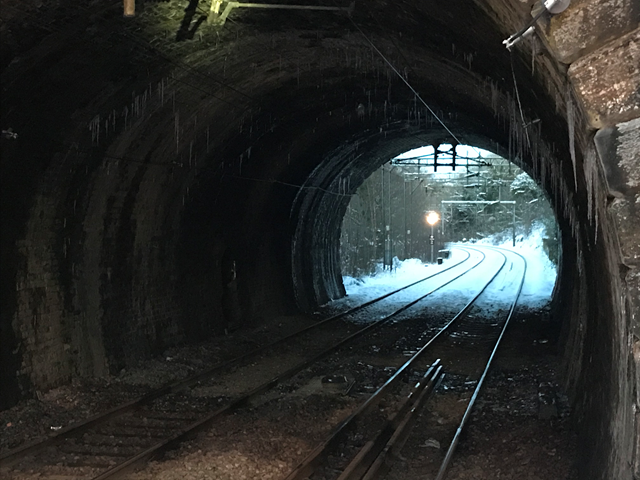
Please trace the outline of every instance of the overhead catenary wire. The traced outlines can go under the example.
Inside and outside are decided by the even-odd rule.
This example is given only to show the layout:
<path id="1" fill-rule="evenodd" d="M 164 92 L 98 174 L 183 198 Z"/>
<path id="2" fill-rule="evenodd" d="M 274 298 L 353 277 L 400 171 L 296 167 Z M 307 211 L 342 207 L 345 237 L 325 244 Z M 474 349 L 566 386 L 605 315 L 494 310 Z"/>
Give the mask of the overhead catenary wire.
<path id="1" fill-rule="evenodd" d="M 222 86 L 245 98 L 257 103 L 258 99 L 215 77 L 187 64 L 180 60 L 172 58 L 165 54 L 155 47 L 140 37 L 130 32 L 125 30 L 118 32 L 122 37 L 127 38 L 140 46 L 149 50 L 156 55 L 171 64 L 188 73 L 193 73 L 213 81 Z M 408 81 L 376 46 L 355 22 L 351 18 L 351 21 L 371 46 L 380 56 L 383 60 L 401 79 L 433 116 L 443 127 L 459 144 L 464 144 L 460 140 L 447 126 L 436 113 L 424 100 Z M 238 105 L 198 86 L 194 85 L 179 78 L 173 77 L 172 80 L 176 81 L 218 100 L 238 108 Z M 90 9 L 83 7 L 84 12 L 91 13 Z M 247 106 L 241 109 L 249 111 L 251 107 Z M 103 20 L 107 20 L 103 15 L 99 15 Z"/>
<path id="2" fill-rule="evenodd" d="M 414 94 L 433 116 L 442 126 L 459 144 L 464 144 L 447 126 L 440 118 L 433 109 L 429 106 L 415 89 L 403 75 L 398 70 L 388 58 L 377 47 L 373 42 L 355 22 L 352 18 L 351 22 L 360 33 L 375 51 L 392 70 Z"/>
<path id="3" fill-rule="evenodd" d="M 113 162 L 117 164 L 152 166 L 166 168 L 177 168 L 186 169 L 191 173 L 213 172 L 220 173 L 219 165 L 190 166 L 183 162 L 172 161 L 164 163 L 130 157 L 120 156 L 121 157 L 105 154 L 100 154 L 100 160 L 103 161 Z M 228 178 L 247 181 L 274 184 L 295 188 L 302 190 L 314 190 L 341 197 L 349 197 L 353 195 L 352 193 L 342 193 L 338 191 L 333 191 L 322 187 L 297 184 L 274 179 L 262 179 L 221 172 L 220 179 Z M 88 150 L 80 149 L 75 145 L 71 145 L 60 142 L 61 146 L 68 147 L 71 152 L 78 154 L 86 154 L 91 152 Z"/>
<path id="4" fill-rule="evenodd" d="M 512 77 L 514 85 L 514 89 L 521 119 L 523 129 L 527 140 L 527 144 L 530 152 L 532 149 L 531 141 L 530 139 L 525 119 L 518 88 L 516 74 L 515 74 L 513 54 L 510 54 L 510 61 Z"/>
<path id="5" fill-rule="evenodd" d="M 436 114 L 415 91 L 408 83 L 405 77 L 400 74 L 387 59 L 375 46 L 369 38 L 364 34 L 351 17 L 349 18 L 354 25 L 367 40 L 370 45 L 382 56 L 383 60 L 389 64 L 396 74 L 407 84 L 429 111 L 438 121 L 452 136 L 459 144 L 463 144 L 451 131 Z M 402 50 L 395 40 L 390 37 L 390 40 L 393 44 L 400 55 L 408 66 L 411 72 L 415 74 L 415 71 L 407 59 Z M 384 28 L 377 17 L 368 12 L 368 16 L 377 24 L 380 29 L 384 30 Z M 479 153 L 480 153 L 476 147 L 470 146 Z"/>
<path id="6" fill-rule="evenodd" d="M 336 192 L 320 187 L 316 186 L 304 185 L 300 185 L 282 181 L 273 179 L 262 179 L 223 173 L 222 178 L 227 177 L 241 180 L 245 180 L 255 182 L 275 184 L 279 184 L 285 186 L 296 188 L 300 190 L 314 190 L 319 191 L 336 196 L 343 197 L 350 197 L 354 195 L 351 193 L 344 193 Z"/>

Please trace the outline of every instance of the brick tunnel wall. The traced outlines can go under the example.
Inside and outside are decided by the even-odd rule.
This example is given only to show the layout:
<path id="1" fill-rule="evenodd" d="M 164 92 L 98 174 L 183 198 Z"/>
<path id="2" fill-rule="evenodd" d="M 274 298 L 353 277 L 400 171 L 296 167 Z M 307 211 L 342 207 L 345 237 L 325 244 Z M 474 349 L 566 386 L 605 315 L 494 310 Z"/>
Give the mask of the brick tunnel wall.
<path id="1" fill-rule="evenodd" d="M 37 10 L 5 0 L 15 18 L 2 24 L 3 89 L 2 128 L 12 127 L 19 135 L 18 141 L 2 139 L 2 245 L 1 302 L 3 407 L 24 396 L 62 384 L 77 376 L 103 376 L 175 344 L 219 333 L 229 324 L 222 299 L 230 261 L 236 261 L 243 322 L 259 322 L 261 316 L 296 311 L 292 271 L 303 282 L 306 308 L 342 293 L 335 251 L 318 243 L 301 268 L 290 248 L 301 218 L 295 207 L 300 185 L 336 191 L 343 175 L 353 179 L 352 190 L 382 156 L 365 165 L 357 163 L 380 147 L 394 153 L 425 141 L 415 133 L 438 127 L 413 96 L 361 38 L 348 31 L 348 21 L 323 17 L 324 30 L 318 34 L 316 22 L 300 15 L 273 25 L 269 17 L 247 22 L 255 31 L 225 28 L 185 42 L 173 42 L 181 18 L 163 19 L 163 9 L 179 7 L 179 1 L 146 5 L 140 22 L 124 27 L 119 4 L 77 9 L 45 3 Z M 588 434 L 583 449 L 586 478 L 633 478 L 629 460 L 638 445 L 632 406 L 637 405 L 638 335 L 631 334 L 638 322 L 637 183 L 632 174 L 637 165 L 637 57 L 638 31 L 633 1 L 620 2 L 628 15 L 604 23 L 609 1 L 582 1 L 544 27 L 540 39 L 514 55 L 525 112 L 542 118 L 530 151 L 512 92 L 510 64 L 499 42 L 528 19 L 530 3 L 496 0 L 472 6 L 454 3 L 439 12 L 435 6 L 402 5 L 407 11 L 386 26 L 405 33 L 391 40 L 379 32 L 375 40 L 385 52 L 394 52 L 396 42 L 405 42 L 410 62 L 395 53 L 393 62 L 409 64 L 405 74 L 451 127 L 467 141 L 516 160 L 547 188 L 563 229 L 564 261 L 556 300 L 558 318 L 563 319 L 568 384 L 574 397 L 579 428 Z M 568 28 L 579 16 L 590 29 L 602 28 L 586 42 L 566 42 Z M 338 225 L 341 202 L 315 198 L 328 225 Z M 426 32 L 410 19 L 422 15 L 434 22 Z M 456 14 L 461 26 L 447 30 L 444 19 Z M 369 8 L 389 11 L 385 2 L 373 2 Z M 311 246 L 313 228 L 301 236 Z M 339 236 L 327 231 L 327 247 Z M 378 27 L 368 19 L 362 19 L 374 33 Z M 632 466 L 638 472 L 637 452 Z"/>

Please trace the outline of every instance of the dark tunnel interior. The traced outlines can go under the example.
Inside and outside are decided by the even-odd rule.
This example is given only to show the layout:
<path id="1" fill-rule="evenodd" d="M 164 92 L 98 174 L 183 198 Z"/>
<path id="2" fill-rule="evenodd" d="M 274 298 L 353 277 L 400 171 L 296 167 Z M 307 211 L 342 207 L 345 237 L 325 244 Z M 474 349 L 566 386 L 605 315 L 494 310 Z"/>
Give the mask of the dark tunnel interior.
<path id="1" fill-rule="evenodd" d="M 580 479 L 639 479 L 638 422 L 638 287 L 639 234 L 637 169 L 640 156 L 638 2 L 624 0 L 614 7 L 604 0 L 574 1 L 564 14 L 540 20 L 538 33 L 508 52 L 502 41 L 529 21 L 535 2 L 516 0 L 356 2 L 352 15 L 328 11 L 234 9 L 222 26 L 208 23 L 209 1 L 137 1 L 135 17 L 123 18 L 121 2 L 27 1 L 0 0 L 2 49 L 1 270 L 1 338 L 2 410 L 78 378 L 109 376 L 175 346 L 262 324 L 271 316 L 307 313 L 345 295 L 340 264 L 340 227 L 351 196 L 369 175 L 390 159 L 413 148 L 444 143 L 473 145 L 503 156 L 527 172 L 547 194 L 558 222 L 563 244 L 551 314 L 559 329 L 563 381 L 572 403 L 575 428 L 580 433 Z M 329 0 L 324 6 L 345 6 Z"/>

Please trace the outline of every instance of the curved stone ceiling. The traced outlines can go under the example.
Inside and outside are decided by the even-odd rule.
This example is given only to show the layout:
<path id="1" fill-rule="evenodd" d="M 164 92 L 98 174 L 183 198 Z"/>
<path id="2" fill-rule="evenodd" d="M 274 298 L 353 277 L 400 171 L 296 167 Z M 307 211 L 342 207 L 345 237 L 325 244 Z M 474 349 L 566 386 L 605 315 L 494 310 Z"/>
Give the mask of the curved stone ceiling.
<path id="1" fill-rule="evenodd" d="M 591 459 L 584 463 L 594 478 L 631 478 L 618 459 L 632 454 L 633 367 L 630 334 L 637 263 L 632 261 L 635 230 L 619 225 L 627 210 L 607 213 L 606 168 L 598 167 L 593 128 L 611 127 L 622 137 L 638 114 L 638 6 L 636 2 L 574 1 L 566 15 L 540 20 L 537 34 L 509 53 L 501 42 L 531 20 L 532 1 L 358 1 L 351 16 L 341 12 L 235 9 L 222 26 L 207 24 L 209 5 L 202 1 L 139 1 L 135 18 L 122 18 L 122 3 L 2 0 L 2 127 L 19 135 L 2 139 L 2 198 L 2 371 L 7 387 L 3 403 L 12 404 L 21 396 L 66 382 L 75 375 L 103 375 L 163 350 L 166 346 L 222 330 L 219 294 L 228 263 L 237 260 L 239 292 L 250 317 L 307 309 L 343 293 L 338 262 L 339 225 L 349 197 L 370 172 L 400 152 L 426 144 L 467 143 L 491 150 L 522 165 L 545 188 L 554 206 L 563 234 L 563 261 L 555 306 L 564 323 L 567 381 L 575 393 L 578 416 L 585 431 L 604 440 L 585 449 Z M 635 194 L 634 187 L 622 187 L 619 198 Z M 346 3 L 330 0 L 318 5 L 346 7 Z"/>

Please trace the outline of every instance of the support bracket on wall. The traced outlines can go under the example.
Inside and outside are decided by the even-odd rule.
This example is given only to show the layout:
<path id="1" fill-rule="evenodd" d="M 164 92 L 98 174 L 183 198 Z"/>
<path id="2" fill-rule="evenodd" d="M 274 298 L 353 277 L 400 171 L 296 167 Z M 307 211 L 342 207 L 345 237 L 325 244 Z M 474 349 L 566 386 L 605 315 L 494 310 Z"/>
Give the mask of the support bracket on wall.
<path id="1" fill-rule="evenodd" d="M 535 23 L 547 12 L 551 15 L 556 15 L 565 11 L 570 4 L 570 0 L 542 0 L 537 4 L 535 5 L 532 11 L 533 17 L 522 29 L 502 42 L 510 52 L 514 45 L 522 41 L 522 39 L 532 35 L 535 30 Z"/>
<path id="2" fill-rule="evenodd" d="M 231 11 L 236 8 L 249 8 L 270 9 L 293 10 L 333 11 L 339 11 L 347 12 L 350 16 L 355 8 L 355 2 L 353 2 L 347 7 L 320 6 L 298 5 L 276 4 L 248 3 L 233 1 L 224 2 L 225 7 L 221 14 L 220 11 L 224 0 L 212 0 L 208 20 L 208 24 L 223 25 Z"/>

